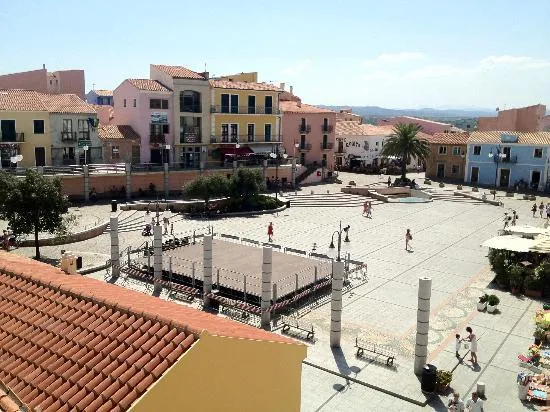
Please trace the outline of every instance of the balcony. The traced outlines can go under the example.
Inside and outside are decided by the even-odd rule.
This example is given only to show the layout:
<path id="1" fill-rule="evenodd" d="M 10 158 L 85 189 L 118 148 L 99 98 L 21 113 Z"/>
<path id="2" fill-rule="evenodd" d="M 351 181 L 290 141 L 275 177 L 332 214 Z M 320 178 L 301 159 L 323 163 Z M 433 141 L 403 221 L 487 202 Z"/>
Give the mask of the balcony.
<path id="1" fill-rule="evenodd" d="M 77 134 L 76 132 L 68 131 L 62 131 L 61 134 L 61 141 L 73 142 L 77 140 Z"/>
<path id="2" fill-rule="evenodd" d="M 0 142 L 3 143 L 22 143 L 25 141 L 24 138 L 24 133 L 19 133 L 13 132 L 15 133 L 9 133 L 1 134 L 0 137 L 1 137 Z"/>
<path id="3" fill-rule="evenodd" d="M 308 125 L 300 124 L 299 129 L 299 133 L 302 134 L 306 134 L 311 132 L 311 125 Z"/>
<path id="4" fill-rule="evenodd" d="M 299 149 L 301 151 L 308 151 L 312 149 L 312 145 L 309 143 L 302 143 L 304 144 L 300 144 Z"/>
<path id="5" fill-rule="evenodd" d="M 326 124 L 328 125 L 323 124 L 321 128 L 322 129 L 322 133 L 331 133 L 333 131 L 333 127 L 334 126 Z"/>
<path id="6" fill-rule="evenodd" d="M 212 135 L 209 143 L 272 143 L 280 143 L 279 137 L 271 135 L 272 136 L 258 135 L 217 135 L 219 136 Z"/>
<path id="7" fill-rule="evenodd" d="M 517 163 L 517 155 L 511 156 L 512 155 L 508 155 L 505 157 L 500 158 L 497 156 L 493 156 L 493 161 L 496 163 Z"/>
<path id="8" fill-rule="evenodd" d="M 199 127 L 186 127 L 180 134 L 180 143 L 187 144 L 200 143 L 201 141 L 201 128 Z"/>
<path id="9" fill-rule="evenodd" d="M 150 135 L 150 144 L 165 144 L 166 140 L 164 134 L 159 134 L 161 135 Z"/>
<path id="10" fill-rule="evenodd" d="M 90 140 L 90 131 L 79 131 L 78 134 L 78 139 L 81 140 Z"/>
<path id="11" fill-rule="evenodd" d="M 321 150 L 332 150 L 334 145 L 332 142 L 327 142 L 325 143 L 321 142 L 320 145 Z"/>
<path id="12" fill-rule="evenodd" d="M 211 113 L 234 114 L 254 114 L 269 115 L 273 114 L 274 115 L 279 114 L 279 110 L 276 108 L 268 106 L 235 106 L 215 105 L 211 105 Z"/>
<path id="13" fill-rule="evenodd" d="M 197 113 L 201 113 L 202 111 L 201 105 L 186 104 L 182 104 L 181 106 L 180 104 L 180 112 Z"/>
<path id="14" fill-rule="evenodd" d="M 336 147 L 335 153 L 339 154 L 343 154 L 344 152 L 344 148 L 343 144 L 339 143 L 337 149 Z"/>

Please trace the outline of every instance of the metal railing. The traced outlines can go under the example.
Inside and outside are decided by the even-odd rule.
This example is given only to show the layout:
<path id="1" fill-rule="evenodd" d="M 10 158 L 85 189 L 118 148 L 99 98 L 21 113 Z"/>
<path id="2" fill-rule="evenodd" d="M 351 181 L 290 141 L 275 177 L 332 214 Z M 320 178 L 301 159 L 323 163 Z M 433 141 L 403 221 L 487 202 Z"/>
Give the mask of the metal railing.
<path id="1" fill-rule="evenodd" d="M 322 132 L 325 133 L 331 133 L 333 130 L 333 125 L 327 125 L 323 124 L 321 128 L 322 128 Z"/>
<path id="2" fill-rule="evenodd" d="M 252 143 L 256 142 L 261 143 L 280 143 L 279 136 L 251 135 L 212 135 L 210 139 L 210 143 Z"/>
<path id="3" fill-rule="evenodd" d="M 200 104 L 196 105 L 182 104 L 180 102 L 180 112 L 199 113 L 203 112 L 202 111 L 201 106 Z"/>
<path id="4" fill-rule="evenodd" d="M 76 132 L 68 131 L 63 131 L 59 134 L 61 134 L 61 141 L 76 141 L 77 139 L 77 134 Z"/>
<path id="5" fill-rule="evenodd" d="M 334 146 L 335 145 L 331 142 L 327 142 L 325 143 L 321 142 L 320 144 L 321 150 L 332 150 Z"/>
<path id="6" fill-rule="evenodd" d="M 299 126 L 299 133 L 302 134 L 306 134 L 311 132 L 311 125 L 307 125 L 301 124 Z"/>
<path id="7" fill-rule="evenodd" d="M 308 151 L 312 149 L 312 145 L 309 143 L 303 143 L 305 144 L 300 144 L 299 149 L 299 150 L 304 151 Z"/>
<path id="8" fill-rule="evenodd" d="M 166 140 L 166 139 L 163 133 L 159 135 L 150 135 L 150 143 L 153 144 L 164 144 Z"/>
<path id="9" fill-rule="evenodd" d="M 22 143 L 25 141 L 24 137 L 24 133 L 19 133 L 16 132 L 12 133 L 0 134 L 0 141 L 3 142 L 17 142 Z"/>
<path id="10" fill-rule="evenodd" d="M 201 142 L 201 128 L 199 127 L 186 127 L 180 134 L 180 143 L 197 143 Z"/>
<path id="11" fill-rule="evenodd" d="M 269 106 L 250 106 L 218 105 L 211 105 L 211 113 L 215 113 L 240 114 L 262 114 L 275 115 L 279 114 L 279 109 Z"/>
<path id="12" fill-rule="evenodd" d="M 498 154 L 497 156 L 493 156 L 493 161 L 496 163 L 517 163 L 517 155 L 512 155 L 514 156 L 508 155 L 507 156 L 502 158 L 498 158 Z"/>

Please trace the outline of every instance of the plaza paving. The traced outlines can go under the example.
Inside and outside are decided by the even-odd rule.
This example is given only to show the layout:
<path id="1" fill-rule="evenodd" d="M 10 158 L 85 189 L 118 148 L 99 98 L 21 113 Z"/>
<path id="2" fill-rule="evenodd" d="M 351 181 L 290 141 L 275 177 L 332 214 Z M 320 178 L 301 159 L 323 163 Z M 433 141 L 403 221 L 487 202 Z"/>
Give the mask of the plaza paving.
<path id="1" fill-rule="evenodd" d="M 174 233 L 192 234 L 193 230 L 204 231 L 211 225 L 216 233 L 226 233 L 266 242 L 268 222 L 274 223 L 274 243 L 303 250 L 326 252 L 332 234 L 339 224 L 350 225 L 351 258 L 368 264 L 368 282 L 344 294 L 342 351 L 331 351 L 328 344 L 330 317 L 330 304 L 322 305 L 302 318 L 316 327 L 316 342 L 309 345 L 307 363 L 303 367 L 302 390 L 302 411 L 446 410 L 439 397 L 432 398 L 426 406 L 419 406 L 413 402 L 424 403 L 427 399 L 420 391 L 419 381 L 412 371 L 416 317 L 418 277 L 432 277 L 429 361 L 442 369 L 454 369 L 452 387 L 466 397 L 479 380 L 487 384 L 486 410 L 520 411 L 528 408 L 517 399 L 516 378 L 519 366 L 516 356 L 532 342 L 533 314 L 540 304 L 533 300 L 498 291 L 494 291 L 501 299 L 500 314 L 492 315 L 475 311 L 477 297 L 486 290 L 493 276 L 488 267 L 487 250 L 479 245 L 494 235 L 502 225 L 502 216 L 507 207 L 518 210 L 521 224 L 543 225 L 544 220 L 531 217 L 531 202 L 501 196 L 505 208 L 452 198 L 452 186 L 441 189 L 433 187 L 443 200 L 420 204 L 375 204 L 372 219 L 361 216 L 361 207 L 308 207 L 307 202 L 278 214 L 204 221 L 173 218 Z M 40 248 L 45 256 L 58 257 L 61 249 L 85 254 L 85 265 L 92 265 L 108 258 L 110 241 L 108 233 L 94 239 L 65 246 Z M 398 353 L 395 368 L 388 368 L 379 362 L 356 358 L 353 344 L 357 335 L 369 340 L 390 346 Z M 473 368 L 469 362 L 459 363 L 454 354 L 454 333 L 464 334 L 466 325 L 472 326 L 479 339 L 479 367 Z M 140 246 L 145 240 L 136 225 L 128 225 L 128 229 L 120 234 L 120 248 Z M 340 174 L 344 183 L 352 179 L 359 184 L 383 184 L 384 179 L 374 176 Z M 300 194 L 338 193 L 343 185 L 329 184 L 304 188 Z M 99 205 L 80 209 L 106 219 L 110 216 L 110 205 Z M 143 212 L 121 212 L 120 220 L 144 222 Z M 404 235 L 409 227 L 413 236 L 413 252 L 405 252 Z M 395 392 L 410 400 L 401 399 L 369 386 Z M 31 255 L 35 250 L 26 247 L 15 252 Z M 262 262 L 258 259 L 257 266 L 260 272 Z M 93 275 L 102 279 L 102 272 Z"/>

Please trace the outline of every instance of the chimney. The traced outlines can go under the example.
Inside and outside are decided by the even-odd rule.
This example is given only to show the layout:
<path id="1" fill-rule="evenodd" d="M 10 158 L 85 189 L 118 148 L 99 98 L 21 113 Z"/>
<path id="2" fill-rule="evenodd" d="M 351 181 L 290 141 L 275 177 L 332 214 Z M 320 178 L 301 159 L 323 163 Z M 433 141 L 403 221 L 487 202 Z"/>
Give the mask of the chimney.
<path id="1" fill-rule="evenodd" d="M 201 73 L 200 74 L 207 79 L 209 79 L 209 72 L 206 71 Z"/>
<path id="2" fill-rule="evenodd" d="M 285 84 L 286 83 L 282 82 L 280 84 L 280 89 L 284 91 L 285 89 Z"/>
<path id="3" fill-rule="evenodd" d="M 46 67 L 45 64 L 43 64 L 43 68 L 45 71 Z"/>
<path id="4" fill-rule="evenodd" d="M 290 94 L 293 95 L 293 87 L 291 84 L 290 89 Z"/>

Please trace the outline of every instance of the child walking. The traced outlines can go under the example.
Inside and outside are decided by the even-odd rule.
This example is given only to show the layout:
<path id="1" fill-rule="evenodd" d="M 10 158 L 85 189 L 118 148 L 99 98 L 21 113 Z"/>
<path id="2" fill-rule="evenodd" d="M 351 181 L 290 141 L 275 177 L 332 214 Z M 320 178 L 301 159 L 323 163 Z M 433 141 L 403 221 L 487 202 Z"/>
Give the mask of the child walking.
<path id="1" fill-rule="evenodd" d="M 460 359 L 460 357 L 459 350 L 461 345 L 462 339 L 460 338 L 460 334 L 456 334 L 455 337 L 456 337 L 455 344 L 455 349 L 456 357 Z"/>

